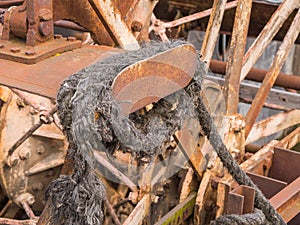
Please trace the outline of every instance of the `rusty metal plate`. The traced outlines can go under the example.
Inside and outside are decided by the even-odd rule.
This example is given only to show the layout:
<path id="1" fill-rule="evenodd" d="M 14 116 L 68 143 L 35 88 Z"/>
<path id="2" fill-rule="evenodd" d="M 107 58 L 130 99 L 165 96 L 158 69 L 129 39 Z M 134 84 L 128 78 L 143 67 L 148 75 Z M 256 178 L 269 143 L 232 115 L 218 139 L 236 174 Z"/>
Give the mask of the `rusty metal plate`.
<path id="1" fill-rule="evenodd" d="M 290 150 L 277 147 L 274 149 L 274 153 L 271 167 L 269 176 L 272 178 L 290 183 L 300 176 L 300 153 L 295 151 Z"/>
<path id="2" fill-rule="evenodd" d="M 125 115 L 135 111 L 141 108 L 181 89 L 188 85 L 194 75 L 196 67 L 197 53 L 193 46 L 189 45 L 183 45 L 161 53 L 142 61 L 140 61 L 126 68 L 118 74 L 113 83 L 113 87 L 112 92 L 114 97 L 119 103 Z"/>
<path id="3" fill-rule="evenodd" d="M 282 181 L 278 180 L 252 173 L 248 172 L 247 173 L 247 174 L 251 179 L 258 187 L 268 199 L 269 199 L 279 192 L 280 191 L 287 186 L 287 183 Z"/>
<path id="4" fill-rule="evenodd" d="M 292 219 L 296 217 L 298 221 L 297 225 L 298 223 L 299 225 L 299 217 L 296 216 L 299 215 L 300 211 L 300 177 L 299 177 L 296 179 L 290 184 L 277 194 L 273 197 L 270 200 L 271 205 L 277 210 L 287 223 L 288 222 L 292 220 Z"/>
<path id="5" fill-rule="evenodd" d="M 28 64 L 34 64 L 43 60 L 56 54 L 61 53 L 79 48 L 82 46 L 82 42 L 78 40 L 68 39 L 71 41 L 67 41 L 67 38 L 60 38 L 40 44 L 34 47 L 29 47 L 25 45 L 24 41 L 18 40 L 17 39 L 9 41 L 4 40 L 0 40 L 0 58 L 12 61 Z"/>
<path id="6" fill-rule="evenodd" d="M 0 59 L 0 84 L 19 89 L 39 95 L 55 99 L 58 91 L 63 80 L 73 74 L 79 71 L 83 68 L 98 60 L 108 57 L 120 50 L 117 50 L 111 47 L 101 46 L 83 46 L 82 48 L 56 55 L 50 58 L 45 59 L 37 64 L 32 65 L 28 65 L 7 60 Z"/>

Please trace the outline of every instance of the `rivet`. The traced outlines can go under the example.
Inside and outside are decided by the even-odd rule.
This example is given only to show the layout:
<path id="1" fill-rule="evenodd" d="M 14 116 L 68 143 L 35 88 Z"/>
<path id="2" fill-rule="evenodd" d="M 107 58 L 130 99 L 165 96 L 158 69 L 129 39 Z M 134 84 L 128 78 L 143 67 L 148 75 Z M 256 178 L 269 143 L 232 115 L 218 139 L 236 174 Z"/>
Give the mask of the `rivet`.
<path id="1" fill-rule="evenodd" d="M 62 39 L 63 37 L 63 36 L 59 34 L 55 34 L 54 37 L 54 39 Z"/>
<path id="2" fill-rule="evenodd" d="M 37 153 L 40 154 L 41 154 L 45 153 L 46 149 L 44 145 L 40 144 L 41 145 L 38 145 L 37 149 Z"/>
<path id="3" fill-rule="evenodd" d="M 18 153 L 21 160 L 25 160 L 30 158 L 31 153 L 29 148 L 25 147 L 21 148 L 23 149 L 20 149 L 19 153 Z"/>
<path id="4" fill-rule="evenodd" d="M 26 55 L 31 56 L 36 54 L 35 50 L 27 50 L 25 53 Z"/>
<path id="5" fill-rule="evenodd" d="M 17 47 L 14 47 L 10 49 L 11 52 L 16 53 L 20 52 L 21 50 L 21 49 Z"/>
<path id="6" fill-rule="evenodd" d="M 67 41 L 74 42 L 77 40 L 76 37 L 71 37 L 71 36 L 67 38 Z"/>

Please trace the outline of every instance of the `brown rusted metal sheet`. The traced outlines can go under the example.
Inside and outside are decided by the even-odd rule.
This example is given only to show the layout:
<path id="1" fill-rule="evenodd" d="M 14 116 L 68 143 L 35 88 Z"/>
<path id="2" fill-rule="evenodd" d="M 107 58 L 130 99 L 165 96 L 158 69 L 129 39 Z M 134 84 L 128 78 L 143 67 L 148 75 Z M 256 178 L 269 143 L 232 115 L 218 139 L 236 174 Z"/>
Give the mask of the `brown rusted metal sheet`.
<path id="1" fill-rule="evenodd" d="M 4 46 L 0 50 L 0 58 L 21 63 L 28 64 L 34 64 L 39 62 L 50 57 L 64 52 L 73 50 L 82 47 L 82 42 L 78 40 L 74 40 L 65 38 L 60 38 L 43 43 L 38 45 L 34 47 L 29 47 L 25 45 L 25 43 L 19 40 L 14 40 L 8 41 L 0 40 L 0 45 Z"/>
<path id="2" fill-rule="evenodd" d="M 290 183 L 298 177 L 300 176 L 300 153 L 295 151 L 290 150 L 277 147 L 274 150 L 273 162 L 271 167 L 269 176 L 275 179 L 281 180 Z"/>
<path id="3" fill-rule="evenodd" d="M 196 50 L 190 45 L 183 45 L 156 55 L 143 61 L 138 62 L 126 68 L 117 75 L 112 85 L 112 95 L 119 103 L 123 111 L 124 115 L 128 114 L 137 110 L 185 87 L 191 80 L 195 72 L 197 55 Z"/>
<path id="4" fill-rule="evenodd" d="M 258 187 L 268 199 L 269 199 L 279 192 L 280 191 L 287 186 L 287 183 L 279 180 L 273 179 L 269 177 L 263 176 L 256 174 L 248 172 L 247 173 L 247 174 L 251 179 Z"/>
<path id="5" fill-rule="evenodd" d="M 275 209 L 279 212 L 286 222 L 290 221 L 300 213 L 300 177 L 299 177 L 295 180 L 285 188 L 273 197 L 270 200 L 270 202 Z M 298 219 L 298 225 L 300 221 Z"/>
<path id="6" fill-rule="evenodd" d="M 102 46 L 83 46 L 82 48 L 61 54 L 59 54 L 33 65 L 28 65 L 14 62 L 2 59 L 0 59 L 0 65 L 1 69 L 0 76 L 0 84 L 30 92 L 39 95 L 55 99 L 61 84 L 64 79 L 75 73 L 94 62 L 109 56 L 117 51 L 110 47 Z"/>
<path id="7" fill-rule="evenodd" d="M 252 213 L 254 209 L 254 203 L 255 189 L 244 185 L 241 185 L 229 192 L 226 207 L 226 214 L 237 214 L 239 215 L 247 213 Z"/>

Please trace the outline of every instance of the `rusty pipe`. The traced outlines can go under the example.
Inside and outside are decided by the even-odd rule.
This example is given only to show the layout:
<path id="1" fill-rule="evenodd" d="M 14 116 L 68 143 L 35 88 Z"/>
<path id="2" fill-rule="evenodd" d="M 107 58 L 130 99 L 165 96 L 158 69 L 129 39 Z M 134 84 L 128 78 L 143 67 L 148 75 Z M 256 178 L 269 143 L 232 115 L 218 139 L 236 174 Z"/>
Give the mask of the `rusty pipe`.
<path id="1" fill-rule="evenodd" d="M 65 28 L 71 29 L 83 32 L 88 32 L 88 30 L 81 26 L 71 21 L 63 20 L 57 20 L 59 21 L 55 21 L 54 24 L 55 26 Z"/>
<path id="2" fill-rule="evenodd" d="M 275 82 L 275 86 L 283 87 L 284 88 L 293 89 L 299 91 L 300 91 L 300 76 L 293 75 L 289 75 L 284 73 L 279 73 L 279 74 Z M 253 81 L 262 82 L 264 79 L 268 71 L 262 69 L 252 68 L 248 74 L 247 73 L 246 79 L 249 80 Z M 226 69 L 226 62 L 221 61 L 217 60 L 211 60 L 210 67 L 211 71 L 218 74 L 225 75 Z"/>

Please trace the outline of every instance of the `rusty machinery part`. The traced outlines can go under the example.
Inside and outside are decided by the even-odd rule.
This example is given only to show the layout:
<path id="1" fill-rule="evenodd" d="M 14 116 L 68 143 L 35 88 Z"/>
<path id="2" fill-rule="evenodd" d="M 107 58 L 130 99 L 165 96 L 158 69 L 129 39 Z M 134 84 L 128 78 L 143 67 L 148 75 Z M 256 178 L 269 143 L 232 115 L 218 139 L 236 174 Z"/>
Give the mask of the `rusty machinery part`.
<path id="1" fill-rule="evenodd" d="M 48 114 L 49 110 L 55 105 L 48 99 L 18 91 L 14 92 L 6 87 L 0 86 L 2 103 L 0 120 L 1 124 L 0 136 L 1 140 L 1 150 L 0 183 L 8 198 L 21 207 L 24 207 L 24 202 L 31 206 L 34 211 L 40 211 L 43 207 L 43 196 L 48 185 L 53 179 L 59 175 L 65 154 L 65 138 L 60 130 L 53 121 L 53 117 Z"/>
<path id="2" fill-rule="evenodd" d="M 98 224 L 102 222 L 98 220 L 101 210 L 101 201 L 103 201 L 104 190 L 98 192 L 98 196 L 89 191 L 95 190 L 95 181 L 98 185 L 97 179 L 92 170 L 93 156 L 92 149 L 105 150 L 113 146 L 113 149 L 108 149 L 106 154 L 111 154 L 113 150 L 119 147 L 124 151 L 131 151 L 137 160 L 141 160 L 141 156 L 151 156 L 156 155 L 162 143 L 167 140 L 176 130 L 182 126 L 184 119 L 191 115 L 192 111 L 186 110 L 190 107 L 191 101 L 184 103 L 180 93 L 176 92 L 173 96 L 174 100 L 170 99 L 171 105 L 165 99 L 160 103 L 155 104 L 156 109 L 150 110 L 149 115 L 143 122 L 143 118 L 130 119 L 121 115 L 123 114 L 113 98 L 111 88 L 113 80 L 123 69 L 138 61 L 152 56 L 158 53 L 156 64 L 160 63 L 159 53 L 183 44 L 181 41 L 168 44 L 156 43 L 146 46 L 137 51 L 122 53 L 96 63 L 76 74 L 72 76 L 63 83 L 57 99 L 59 114 L 66 134 L 70 143 L 70 147 L 76 149 L 75 160 L 75 167 L 77 168 L 72 176 L 65 176 L 53 182 L 50 186 L 47 198 L 54 203 L 52 206 L 53 213 L 52 218 L 56 225 L 63 217 L 66 224 L 70 223 L 91 224 L 91 220 Z M 80 186 L 70 187 L 73 178 L 82 182 L 81 185 L 86 187 L 86 195 L 80 195 Z M 201 79 L 201 65 L 198 63 L 197 69 L 199 76 L 199 83 Z M 82 164 L 87 165 L 88 170 L 82 170 Z M 89 196 L 94 196 L 93 202 L 88 202 Z M 141 120 L 140 128 L 133 126 Z M 176 105 L 176 101 L 178 101 L 176 108 L 172 110 L 172 104 Z M 154 74 L 147 75 L 153 79 Z M 86 179 L 82 176 L 87 176 L 91 179 Z M 83 210 L 79 215 L 78 210 Z M 172 65 L 168 65 L 172 71 Z M 73 198 L 74 195 L 79 198 Z M 165 96 L 157 96 L 161 98 Z M 127 101 L 131 101 L 130 97 Z"/>

